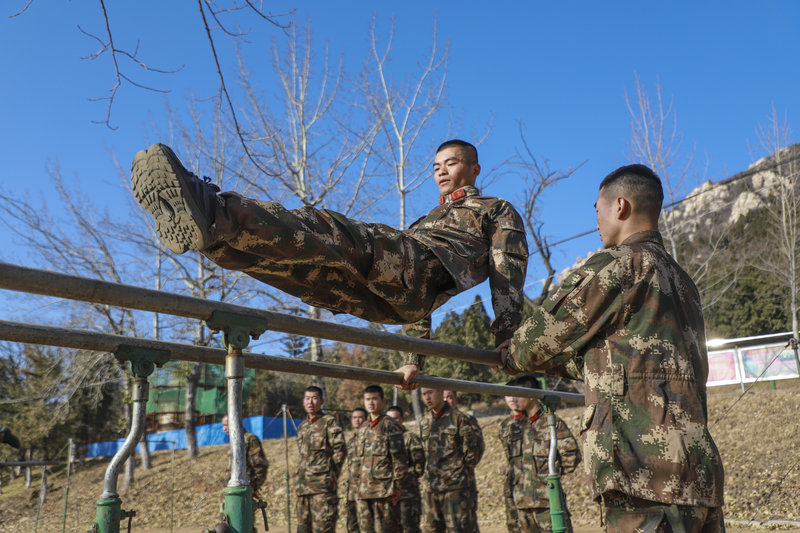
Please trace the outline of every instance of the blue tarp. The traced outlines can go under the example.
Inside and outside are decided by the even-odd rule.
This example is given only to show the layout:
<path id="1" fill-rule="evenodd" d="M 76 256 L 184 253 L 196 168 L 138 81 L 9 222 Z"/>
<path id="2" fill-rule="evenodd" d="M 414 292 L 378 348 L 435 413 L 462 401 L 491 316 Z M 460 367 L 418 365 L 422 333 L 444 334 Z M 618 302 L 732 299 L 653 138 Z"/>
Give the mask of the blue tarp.
<path id="1" fill-rule="evenodd" d="M 262 440 L 266 439 L 281 438 L 283 434 L 283 427 L 282 418 L 274 417 L 255 416 L 244 419 L 243 423 L 245 430 L 256 435 Z M 148 434 L 148 449 L 152 451 L 176 449 L 186 449 L 186 434 L 184 429 Z M 196 427 L 196 433 L 198 446 L 204 446 L 225 444 L 229 442 L 228 435 L 223 431 L 221 422 Z M 86 458 L 113 456 L 122 445 L 124 438 L 112 441 L 88 444 Z M 303 419 L 295 419 L 293 424 L 287 420 L 287 435 L 293 438 L 296 434 L 295 427 L 301 423 Z M 136 453 L 140 453 L 140 445 L 137 445 Z"/>

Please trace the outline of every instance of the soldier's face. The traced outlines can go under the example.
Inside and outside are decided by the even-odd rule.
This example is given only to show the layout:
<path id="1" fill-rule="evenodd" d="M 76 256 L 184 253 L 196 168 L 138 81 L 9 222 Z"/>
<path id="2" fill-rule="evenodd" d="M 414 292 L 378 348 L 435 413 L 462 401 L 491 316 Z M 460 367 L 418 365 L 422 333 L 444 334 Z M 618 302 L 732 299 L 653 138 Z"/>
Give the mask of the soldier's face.
<path id="1" fill-rule="evenodd" d="M 379 393 L 375 392 L 371 392 L 367 393 L 364 393 L 363 399 L 365 408 L 369 414 L 372 419 L 379 415 L 382 411 L 385 401 L 385 399 L 381 397 Z"/>
<path id="2" fill-rule="evenodd" d="M 351 423 L 354 429 L 359 428 L 361 424 L 365 421 L 365 414 L 361 411 L 354 411 L 351 415 Z"/>
<path id="3" fill-rule="evenodd" d="M 435 181 L 441 195 L 446 195 L 462 187 L 469 185 L 474 185 L 476 179 L 480 171 L 480 165 L 467 163 L 460 147 L 448 147 L 437 153 L 435 157 L 433 168 Z"/>
<path id="4" fill-rule="evenodd" d="M 404 420 L 400 413 L 394 410 L 391 410 L 387 412 L 387 416 L 388 416 L 396 420 L 398 423 L 403 424 Z"/>
<path id="5" fill-rule="evenodd" d="M 227 434 L 229 434 L 228 418 L 226 415 L 222 420 L 222 425 L 223 431 Z"/>
<path id="6" fill-rule="evenodd" d="M 443 391 L 443 398 L 451 407 L 455 407 L 456 406 L 458 402 L 457 397 L 454 391 L 448 391 Z"/>
<path id="7" fill-rule="evenodd" d="M 435 389 L 421 388 L 421 393 L 423 400 L 428 408 L 435 412 L 439 412 L 444 404 L 444 400 L 443 391 Z"/>
<path id="8" fill-rule="evenodd" d="M 316 392 L 306 391 L 304 395 L 303 401 L 303 405 L 306 413 L 312 416 L 316 415 L 321 409 L 324 403 L 322 397 L 318 394 Z"/>

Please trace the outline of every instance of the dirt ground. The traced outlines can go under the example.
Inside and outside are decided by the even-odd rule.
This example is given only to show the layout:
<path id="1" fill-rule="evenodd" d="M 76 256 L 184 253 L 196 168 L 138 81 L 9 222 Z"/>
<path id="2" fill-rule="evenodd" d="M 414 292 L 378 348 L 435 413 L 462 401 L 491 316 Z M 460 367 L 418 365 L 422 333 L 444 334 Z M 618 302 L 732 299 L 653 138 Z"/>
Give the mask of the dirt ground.
<path id="1" fill-rule="evenodd" d="M 740 533 L 764 530 L 746 527 L 749 523 L 776 520 L 790 521 L 794 531 L 800 533 L 800 461 L 797 444 L 800 439 L 800 426 L 795 418 L 800 409 L 800 382 L 792 380 L 778 383 L 775 389 L 768 383 L 760 384 L 741 398 L 738 388 L 709 391 L 709 417 L 712 434 L 720 450 L 725 468 L 725 516 L 729 521 L 727 532 Z M 132 532 L 147 533 L 168 533 L 171 513 L 174 517 L 174 533 L 199 533 L 218 520 L 222 490 L 228 478 L 227 446 L 202 447 L 197 458 L 189 459 L 183 450 L 158 452 L 152 455 L 152 468 L 146 472 L 137 467 L 134 484 L 122 495 L 123 509 L 136 509 Z M 108 458 L 88 461 L 71 475 L 67 512 L 64 516 L 64 467 L 48 469 L 48 497 L 36 526 L 36 512 L 40 479 L 36 471 L 31 489 L 25 489 L 23 478 L 10 479 L 7 469 L 0 470 L 3 483 L 0 495 L 0 533 L 62 532 L 62 520 L 66 520 L 66 533 L 85 533 L 92 524 Z M 479 516 L 482 533 L 505 532 L 501 478 L 504 466 L 504 454 L 499 448 L 497 418 L 480 418 L 487 446 L 486 454 L 476 470 L 477 483 L 480 488 Z M 281 440 L 267 440 L 262 443 L 272 465 L 263 491 L 269 504 L 268 513 L 272 531 L 286 532 L 286 476 L 297 469 L 297 448 L 292 438 L 285 443 Z M 562 479 L 576 531 L 583 533 L 600 532 L 599 507 L 591 499 L 589 480 L 581 469 Z M 579 424 L 581 408 L 562 409 L 559 414 L 575 433 Z"/>

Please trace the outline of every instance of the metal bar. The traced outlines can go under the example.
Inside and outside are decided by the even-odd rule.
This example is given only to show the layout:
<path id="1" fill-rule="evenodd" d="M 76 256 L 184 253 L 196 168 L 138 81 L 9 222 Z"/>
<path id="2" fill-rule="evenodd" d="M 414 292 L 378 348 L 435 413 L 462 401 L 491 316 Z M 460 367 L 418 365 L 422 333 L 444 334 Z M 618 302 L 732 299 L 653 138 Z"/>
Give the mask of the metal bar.
<path id="1" fill-rule="evenodd" d="M 45 466 L 58 465 L 63 464 L 63 461 L 16 461 L 14 462 L 0 462 L 0 467 L 6 467 L 29 466 Z"/>
<path id="2" fill-rule="evenodd" d="M 85 331 L 4 321 L 0 321 L 0 340 L 110 352 L 114 353 L 121 344 L 149 349 L 169 350 L 173 359 L 223 365 L 227 351 L 220 349 Z M 285 357 L 245 353 L 244 358 L 246 367 L 281 372 L 346 379 L 394 385 L 402 384 L 402 376 L 396 372 L 293 359 Z M 434 388 L 503 396 L 511 396 L 537 398 L 555 397 L 571 404 L 584 405 L 583 394 L 535 389 L 419 375 L 415 380 L 420 386 Z"/>
<path id="3" fill-rule="evenodd" d="M 141 439 L 144 430 L 149 387 L 147 378 L 135 378 L 133 384 L 132 398 L 133 405 L 131 429 L 123 444 L 114 456 L 107 469 L 104 478 L 104 489 L 100 499 L 119 498 L 116 489 L 119 466 L 128 459 Z"/>
<path id="4" fill-rule="evenodd" d="M 227 409 L 231 457 L 231 469 L 228 487 L 248 486 L 248 480 L 246 473 L 244 434 L 242 411 L 242 383 L 244 375 L 244 363 L 242 353 L 239 349 L 226 355 L 225 362 L 228 396 Z"/>
<path id="5" fill-rule="evenodd" d="M 214 311 L 244 314 L 266 320 L 270 330 L 292 334 L 312 336 L 342 342 L 431 355 L 489 365 L 500 365 L 500 357 L 496 352 L 385 332 L 367 330 L 362 328 L 246 307 L 223 302 L 212 301 L 132 286 L 35 269 L 0 262 L 0 288 L 17 291 L 169 314 L 208 321 Z"/>

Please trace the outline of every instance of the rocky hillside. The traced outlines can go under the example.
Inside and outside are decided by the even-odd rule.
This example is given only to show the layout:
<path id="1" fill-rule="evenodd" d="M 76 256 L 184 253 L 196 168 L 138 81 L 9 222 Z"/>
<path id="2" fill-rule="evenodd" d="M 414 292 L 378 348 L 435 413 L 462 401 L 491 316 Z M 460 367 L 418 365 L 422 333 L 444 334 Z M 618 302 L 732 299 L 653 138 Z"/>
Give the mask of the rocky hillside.
<path id="1" fill-rule="evenodd" d="M 776 391 L 767 383 L 758 385 L 737 402 L 740 394 L 738 387 L 711 390 L 709 406 L 712 423 L 724 415 L 723 419 L 713 426 L 712 433 L 722 453 L 726 472 L 726 517 L 743 521 L 800 520 L 800 455 L 797 450 L 800 432 L 795 416 L 800 410 L 800 383 L 794 380 L 778 382 Z M 171 508 L 175 526 L 211 526 L 218 518 L 222 489 L 227 479 L 227 451 L 225 446 L 202 448 L 200 458 L 188 460 L 183 452 L 160 452 L 154 455 L 153 467 L 147 472 L 137 469 L 135 485 L 123 497 L 123 509 L 135 509 L 134 531 L 147 527 L 169 527 Z M 477 471 L 480 500 L 479 514 L 482 524 L 501 526 L 504 519 L 502 488 L 503 455 L 497 441 L 497 417 L 480 419 L 487 443 L 487 452 Z M 94 504 L 100 494 L 107 460 L 96 460 L 78 468 L 71 477 L 66 531 L 84 533 L 95 518 Z M 34 532 L 37 495 L 35 490 L 25 488 L 21 478 L 8 482 L 8 472 L 3 472 L 4 483 L 0 497 L 0 532 Z M 285 524 L 285 475 L 295 471 L 298 451 L 291 439 L 288 448 L 288 466 L 284 458 L 285 449 L 283 441 L 263 441 L 271 464 L 267 489 L 270 500 L 269 518 L 272 525 Z M 589 497 L 589 483 L 579 467 L 578 473 L 563 480 L 576 526 L 599 525 L 599 508 Z M 40 513 L 39 532 L 61 532 L 65 478 L 63 469 L 55 469 L 51 476 L 48 499 Z M 574 432 L 579 424 L 581 408 L 572 408 L 559 412 Z M 33 487 L 39 487 L 38 479 L 34 479 Z"/>

